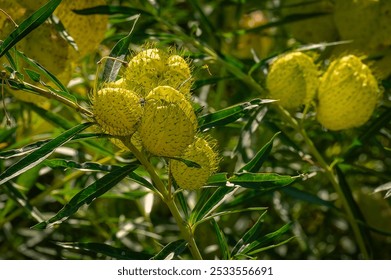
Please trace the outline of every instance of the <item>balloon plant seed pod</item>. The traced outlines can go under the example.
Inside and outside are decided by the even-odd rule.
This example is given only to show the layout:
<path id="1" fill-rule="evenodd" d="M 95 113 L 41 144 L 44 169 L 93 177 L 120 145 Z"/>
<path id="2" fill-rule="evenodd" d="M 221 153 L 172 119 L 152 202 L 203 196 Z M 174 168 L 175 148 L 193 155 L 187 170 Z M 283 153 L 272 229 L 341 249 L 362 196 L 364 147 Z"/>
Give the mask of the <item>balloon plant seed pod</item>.
<path id="1" fill-rule="evenodd" d="M 124 79 L 127 84 L 127 87 L 135 90 L 143 96 L 146 96 L 152 89 L 163 85 L 170 86 L 179 91 L 186 96 L 190 96 L 190 90 L 192 81 L 190 68 L 186 60 L 178 55 L 172 55 L 162 50 L 156 48 L 152 48 L 140 52 L 131 59 L 124 73 Z"/>
<path id="2" fill-rule="evenodd" d="M 332 62 L 320 80 L 317 108 L 317 120 L 326 128 L 332 130 L 342 130 L 360 126 L 367 122 L 371 116 L 375 108 L 381 94 L 377 81 L 372 74 L 370 69 L 357 57 L 353 55 L 348 55 Z"/>
<path id="3" fill-rule="evenodd" d="M 125 136 L 132 135 L 136 130 L 141 117 L 143 113 L 143 107 L 139 96 L 133 91 L 122 88 L 101 88 L 93 97 L 93 112 L 95 120 L 104 132 L 116 136 Z"/>
<path id="4" fill-rule="evenodd" d="M 170 160 L 170 166 L 171 174 L 180 188 L 188 190 L 195 190 L 201 188 L 207 181 L 210 176 L 217 170 L 219 158 L 215 148 L 215 144 L 214 141 L 202 138 L 196 137 L 195 141 L 186 148 L 181 158 L 197 163 L 200 167 L 190 167 L 183 162 L 178 160 Z"/>
<path id="5" fill-rule="evenodd" d="M 293 52 L 282 56 L 276 59 L 272 64 L 266 80 L 270 98 L 278 100 L 278 104 L 288 109 L 296 108 L 303 104 L 307 104 L 311 102 L 315 95 L 318 87 L 318 70 L 311 57 L 301 52 Z"/>
<path id="6" fill-rule="evenodd" d="M 193 141 L 197 127 L 197 118 L 189 101 L 177 90 L 169 86 L 159 86 L 151 91 L 145 98 L 144 113 L 139 128 L 139 133 L 143 147 L 151 153 L 157 156 L 172 157 L 180 156 L 184 149 Z"/>

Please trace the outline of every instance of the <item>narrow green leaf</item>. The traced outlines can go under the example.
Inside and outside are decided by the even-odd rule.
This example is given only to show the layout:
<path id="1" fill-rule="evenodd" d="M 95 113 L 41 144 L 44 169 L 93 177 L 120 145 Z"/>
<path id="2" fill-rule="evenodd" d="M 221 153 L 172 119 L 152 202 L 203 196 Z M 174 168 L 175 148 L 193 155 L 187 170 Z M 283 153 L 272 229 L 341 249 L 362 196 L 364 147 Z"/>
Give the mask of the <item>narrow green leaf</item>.
<path id="1" fill-rule="evenodd" d="M 0 152 L 0 159 L 9 159 L 15 157 L 22 156 L 40 148 L 42 146 L 52 140 L 41 140 L 36 142 L 35 142 L 21 148 L 4 151 Z"/>
<path id="2" fill-rule="evenodd" d="M 68 90 L 56 76 L 49 71 L 42 65 L 38 62 L 28 57 L 23 53 L 19 51 L 16 50 L 16 54 L 22 59 L 30 65 L 38 70 L 46 77 L 56 85 L 60 90 L 54 89 L 43 82 L 40 78 L 40 76 L 32 77 L 29 75 L 32 80 L 36 82 L 39 82 L 44 86 L 60 95 L 69 100 L 71 100 L 76 101 L 75 97 L 68 92 Z M 32 70 L 25 69 L 23 69 L 27 72 Z"/>
<path id="3" fill-rule="evenodd" d="M 84 171 L 108 172 L 112 172 L 113 171 L 121 168 L 120 166 L 112 165 L 103 165 L 98 163 L 90 162 L 79 163 L 74 161 L 67 160 L 61 159 L 52 159 L 48 160 L 45 160 L 44 165 L 45 163 L 48 167 L 55 168 L 67 168 L 76 169 Z M 128 177 L 133 181 L 154 191 L 157 189 L 147 180 L 143 177 L 135 173 L 136 172 L 131 172 Z M 133 165 L 137 168 L 140 164 L 136 161 Z"/>
<path id="4" fill-rule="evenodd" d="M 286 175 L 281 175 L 273 173 L 250 173 L 246 172 L 244 173 L 238 173 L 228 178 L 226 173 L 219 173 L 211 176 L 208 181 L 206 185 L 215 186 L 225 186 L 232 187 L 237 185 L 245 188 L 262 189 L 268 189 L 278 187 L 283 187 L 288 185 L 294 182 L 298 177 L 293 177 Z"/>
<path id="5" fill-rule="evenodd" d="M 56 138 L 49 141 L 36 150 L 5 170 L 0 176 L 0 185 L 1 185 L 42 162 L 57 148 L 61 146 L 69 141 L 77 134 L 92 125 L 93 123 L 92 122 L 81 124 L 66 131 L 60 135 Z"/>
<path id="6" fill-rule="evenodd" d="M 189 218 L 189 224 L 194 225 L 205 217 L 206 217 L 225 201 L 226 198 L 232 195 L 233 191 L 237 188 L 219 187 L 211 196 L 209 191 L 202 194 L 201 199 L 198 200 Z"/>
<path id="7" fill-rule="evenodd" d="M 118 260 L 147 260 L 152 256 L 145 253 L 132 251 L 127 248 L 118 248 L 102 243 L 97 243 L 89 242 L 91 243 L 73 242 L 57 242 L 56 244 L 62 248 L 79 250 L 97 253 L 101 254 L 108 257 L 111 257 Z"/>
<path id="8" fill-rule="evenodd" d="M 317 205 L 324 206 L 328 208 L 340 211 L 332 202 L 324 200 L 317 196 L 312 194 L 305 191 L 303 191 L 293 187 L 289 187 L 291 188 L 286 188 L 282 189 L 282 192 L 301 201 L 303 201 L 311 203 Z"/>
<path id="9" fill-rule="evenodd" d="M 61 2 L 63 0 L 53 0 L 49 1 L 20 24 L 4 41 L 0 46 L 0 58 L 11 48 L 18 42 L 33 30 L 43 23 L 53 12 L 56 8 Z"/>
<path id="10" fill-rule="evenodd" d="M 221 256 L 222 261 L 223 260 L 229 260 L 231 257 L 228 244 L 225 235 L 219 226 L 215 219 L 211 219 L 211 222 L 213 226 L 214 230 L 215 233 L 217 238 L 217 242 L 220 248 L 222 258 Z"/>
<path id="11" fill-rule="evenodd" d="M 213 127 L 222 126 L 232 123 L 244 116 L 252 110 L 254 110 L 264 104 L 272 102 L 268 100 L 255 99 L 248 102 L 241 103 L 221 110 L 216 112 L 207 114 L 202 116 L 198 118 L 199 129 L 202 131 Z"/>
<path id="12" fill-rule="evenodd" d="M 86 204 L 90 204 L 93 200 L 102 195 L 113 187 L 117 184 L 136 168 L 138 168 L 133 165 L 127 165 L 107 174 L 84 189 L 76 194 L 56 215 L 46 221 L 40 223 L 32 227 L 38 229 L 44 229 L 50 227 L 54 225 L 62 222 L 77 211 L 82 205 Z"/>
<path id="13" fill-rule="evenodd" d="M 262 147 L 250 162 L 249 161 L 246 165 L 239 169 L 239 173 L 244 171 L 249 172 L 258 172 L 262 165 L 265 161 L 270 153 L 273 146 L 273 142 L 279 133 L 276 133 L 271 139 L 271 140 Z"/>
<path id="14" fill-rule="evenodd" d="M 43 216 L 36 207 L 32 206 L 25 195 L 18 190 L 19 189 L 9 182 L 4 183 L 4 189 L 10 198 L 17 202 L 27 214 L 33 218 L 38 222 L 43 220 Z"/>
<path id="15" fill-rule="evenodd" d="M 132 34 L 135 26 L 139 17 L 137 17 L 134 21 L 132 28 L 128 35 L 118 41 L 111 51 L 109 57 L 106 61 L 104 68 L 102 80 L 105 82 L 111 82 L 115 81 L 118 74 L 122 65 L 120 61 L 124 61 L 126 57 L 129 53 L 129 46 L 131 42 L 132 38 Z M 115 59 L 109 59 L 113 57 Z"/>
<path id="16" fill-rule="evenodd" d="M 187 246 L 187 242 L 184 240 L 178 240 L 172 242 L 168 244 L 157 254 L 153 257 L 152 256 L 151 260 L 170 260 L 179 255 L 185 250 Z"/>
<path id="17" fill-rule="evenodd" d="M 179 205 L 180 205 L 182 210 L 184 214 L 185 219 L 188 219 L 189 215 L 189 210 L 190 210 L 188 205 L 187 200 L 183 194 L 183 192 L 178 192 L 176 195 L 177 200 L 178 198 Z"/>
<path id="18" fill-rule="evenodd" d="M 369 253 L 373 247 L 371 240 L 370 234 L 367 227 L 363 225 L 367 224 L 365 220 L 365 218 L 354 198 L 352 192 L 343 172 L 342 171 L 338 165 L 336 165 L 335 168 L 337 175 L 339 184 L 345 198 L 354 216 L 357 221 L 361 221 L 361 224 L 359 224 L 359 229 L 365 241 L 365 245 L 367 249 Z"/>
<path id="19" fill-rule="evenodd" d="M 33 80 L 34 82 L 38 82 L 40 81 L 40 77 L 39 73 L 36 72 L 28 69 L 25 69 L 25 71 L 32 81 Z"/>
<path id="20" fill-rule="evenodd" d="M 132 7 L 120 6 L 100 5 L 102 6 L 98 6 L 84 9 L 77 10 L 73 10 L 76 14 L 85 15 L 97 14 L 112 15 L 118 14 L 127 15 L 144 14 L 149 15 L 153 15 L 145 10 Z"/>
<path id="21" fill-rule="evenodd" d="M 268 244 L 273 244 L 283 235 L 290 230 L 291 226 L 291 224 L 286 224 L 279 229 L 273 232 L 267 234 L 245 246 L 244 245 L 240 251 L 239 249 L 237 255 L 249 255 L 257 253 L 257 252 L 265 246 L 268 246 Z"/>
<path id="22" fill-rule="evenodd" d="M 263 220 L 265 213 L 266 215 L 266 210 L 264 213 L 262 213 L 254 225 L 245 233 L 241 239 L 237 242 L 232 251 L 232 255 L 236 255 L 238 252 L 243 250 L 247 244 L 248 244 L 258 239 L 261 234 L 261 228 L 263 224 Z"/>

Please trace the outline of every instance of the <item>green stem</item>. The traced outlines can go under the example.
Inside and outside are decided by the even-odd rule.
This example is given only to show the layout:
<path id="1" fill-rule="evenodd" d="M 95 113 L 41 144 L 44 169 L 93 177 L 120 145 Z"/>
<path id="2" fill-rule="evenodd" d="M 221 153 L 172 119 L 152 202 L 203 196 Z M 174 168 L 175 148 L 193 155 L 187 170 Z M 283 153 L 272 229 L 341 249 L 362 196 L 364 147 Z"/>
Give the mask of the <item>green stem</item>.
<path id="1" fill-rule="evenodd" d="M 369 254 L 363 237 L 360 228 L 347 198 L 342 190 L 337 177 L 333 170 L 332 166 L 329 165 L 318 150 L 313 142 L 307 134 L 305 130 L 300 125 L 287 111 L 280 106 L 277 105 L 276 108 L 278 112 L 295 130 L 301 134 L 310 152 L 316 160 L 319 165 L 324 171 L 327 178 L 332 185 L 334 189 L 337 193 L 342 202 L 342 204 L 347 216 L 347 218 L 350 224 L 359 247 L 364 259 L 369 259 Z"/>
<path id="2" fill-rule="evenodd" d="M 154 168 L 144 154 L 137 149 L 130 141 L 123 141 L 130 150 L 134 155 L 140 162 L 151 177 L 159 194 L 168 207 L 176 222 L 181 233 L 183 238 L 188 242 L 188 246 L 191 253 L 194 259 L 199 260 L 203 260 L 199 250 L 194 238 L 193 230 L 185 220 L 183 219 L 171 193 L 166 187 L 160 178 L 156 173 Z"/>

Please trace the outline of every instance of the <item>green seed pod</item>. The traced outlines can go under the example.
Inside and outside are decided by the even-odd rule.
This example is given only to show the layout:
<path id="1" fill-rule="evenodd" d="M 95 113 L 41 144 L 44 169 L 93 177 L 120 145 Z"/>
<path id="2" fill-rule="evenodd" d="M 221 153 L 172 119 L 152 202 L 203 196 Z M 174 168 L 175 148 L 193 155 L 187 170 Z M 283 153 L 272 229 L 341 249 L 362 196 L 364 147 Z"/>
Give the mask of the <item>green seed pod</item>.
<path id="1" fill-rule="evenodd" d="M 318 93 L 317 116 L 318 121 L 326 128 L 332 130 L 342 130 L 360 126 L 368 121 L 374 110 L 381 94 L 376 80 L 367 66 L 362 63 L 360 59 L 353 55 L 348 55 L 331 63 L 331 64 L 321 79 Z"/>
<path id="2" fill-rule="evenodd" d="M 159 86 L 164 86 L 162 85 L 170 86 L 184 94 L 190 96 L 191 78 L 190 69 L 186 61 L 181 57 L 177 55 L 170 55 L 162 50 L 155 48 L 151 49 L 148 49 L 139 53 L 130 60 L 124 74 L 125 81 L 128 87 L 137 91 L 143 96 L 145 96 L 153 89 Z"/>
<path id="3" fill-rule="evenodd" d="M 284 107 L 289 109 L 298 107 L 303 104 L 307 104 L 311 102 L 315 95 L 318 87 L 318 73 L 316 65 L 314 63 L 312 58 L 300 52 L 293 52 L 280 57 L 273 62 L 266 81 L 270 95 L 268 96 L 273 99 L 279 100 L 279 104 Z"/>
<path id="4" fill-rule="evenodd" d="M 207 181 L 210 176 L 217 170 L 218 162 L 218 156 L 214 148 L 214 143 L 205 139 L 197 137 L 193 143 L 187 147 L 183 154 L 181 158 L 197 163 L 200 167 L 191 167 L 187 166 L 184 162 L 173 160 L 170 162 L 171 174 L 180 188 L 190 190 L 195 190 L 201 188 Z"/>
<path id="5" fill-rule="evenodd" d="M 159 156 L 173 157 L 181 155 L 182 151 L 193 141 L 197 127 L 197 120 L 192 107 L 188 100 L 179 92 L 173 88 L 168 86 L 159 86 L 150 92 L 145 99 L 144 115 L 140 124 L 139 131 L 141 140 L 144 148 L 153 154 Z"/>
<path id="6" fill-rule="evenodd" d="M 101 126 L 102 130 L 106 133 L 117 136 L 125 136 L 132 135 L 136 130 L 140 119 L 143 113 L 143 107 L 141 103 L 140 98 L 135 92 L 121 88 L 103 88 L 96 93 L 93 99 L 93 111 L 96 122 Z"/>

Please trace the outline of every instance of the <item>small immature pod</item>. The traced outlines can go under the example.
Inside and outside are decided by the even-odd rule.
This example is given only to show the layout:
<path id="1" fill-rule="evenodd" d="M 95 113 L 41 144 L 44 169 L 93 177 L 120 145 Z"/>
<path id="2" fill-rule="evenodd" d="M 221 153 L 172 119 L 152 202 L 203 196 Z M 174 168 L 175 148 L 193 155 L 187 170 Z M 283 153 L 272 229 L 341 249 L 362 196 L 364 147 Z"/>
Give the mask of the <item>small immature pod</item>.
<path id="1" fill-rule="evenodd" d="M 96 122 L 99 124 L 104 132 L 116 136 L 125 136 L 132 135 L 136 130 L 140 119 L 143 113 L 143 107 L 140 101 L 140 97 L 133 91 L 121 88 L 103 88 L 97 92 L 93 98 L 93 111 Z"/>
<path id="2" fill-rule="evenodd" d="M 201 188 L 207 181 L 210 176 L 217 170 L 218 162 L 218 156 L 214 149 L 214 144 L 202 138 L 197 137 L 195 141 L 190 145 L 186 149 L 181 157 L 181 158 L 192 161 L 200 165 L 200 168 L 196 167 L 190 167 L 181 161 L 173 160 L 170 161 L 171 173 L 179 187 L 183 189 L 191 190 L 195 190 Z"/>
<path id="3" fill-rule="evenodd" d="M 321 79 L 318 93 L 317 116 L 318 121 L 326 128 L 332 130 L 342 130 L 360 126 L 367 122 L 372 114 L 381 95 L 377 82 L 371 71 L 366 65 L 362 63 L 360 59 L 353 55 L 348 55 L 331 63 L 329 67 Z"/>
<path id="4" fill-rule="evenodd" d="M 312 58 L 305 54 L 300 52 L 293 52 L 280 57 L 274 61 L 268 74 L 266 82 L 270 94 L 269 97 L 273 99 L 279 100 L 279 104 L 284 107 L 289 109 L 298 107 L 303 104 L 309 104 L 315 95 L 318 85 L 318 73 L 316 65 L 314 63 Z"/>
<path id="5" fill-rule="evenodd" d="M 173 88 L 168 86 L 159 86 L 150 92 L 145 99 L 144 114 L 139 127 L 139 134 L 144 148 L 153 154 L 159 156 L 173 157 L 180 156 L 184 149 L 193 141 L 197 127 L 197 119 L 190 103 L 182 94 Z"/>

